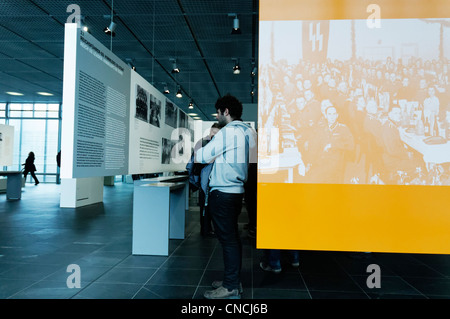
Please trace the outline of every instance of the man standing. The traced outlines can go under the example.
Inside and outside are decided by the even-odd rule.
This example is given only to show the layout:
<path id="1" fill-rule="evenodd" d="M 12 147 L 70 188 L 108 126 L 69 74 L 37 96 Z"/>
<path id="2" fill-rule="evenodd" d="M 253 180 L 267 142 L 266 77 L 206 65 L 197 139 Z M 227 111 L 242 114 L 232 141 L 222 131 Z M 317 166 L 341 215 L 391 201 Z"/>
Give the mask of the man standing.
<path id="1" fill-rule="evenodd" d="M 245 124 L 240 120 L 242 113 L 242 103 L 230 94 L 218 99 L 215 106 L 217 113 L 217 119 L 222 128 L 207 145 L 197 151 L 196 156 L 196 161 L 202 163 L 215 162 L 211 172 L 209 184 L 210 188 L 209 201 L 209 207 L 216 235 L 223 248 L 224 270 L 223 281 L 216 281 L 211 285 L 216 289 L 205 292 L 204 297 L 208 299 L 240 299 L 240 274 L 242 259 L 242 247 L 238 230 L 238 219 L 241 209 L 244 190 L 244 184 L 247 180 L 249 163 L 256 163 L 256 132 L 249 126 Z"/>

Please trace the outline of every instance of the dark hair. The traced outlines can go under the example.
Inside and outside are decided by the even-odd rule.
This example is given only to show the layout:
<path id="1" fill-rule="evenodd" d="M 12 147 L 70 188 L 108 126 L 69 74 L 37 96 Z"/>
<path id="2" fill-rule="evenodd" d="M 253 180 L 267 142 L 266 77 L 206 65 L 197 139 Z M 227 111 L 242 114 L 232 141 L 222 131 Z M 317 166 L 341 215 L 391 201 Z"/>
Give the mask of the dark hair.
<path id="1" fill-rule="evenodd" d="M 232 119 L 240 119 L 242 115 L 243 107 L 241 102 L 235 97 L 229 94 L 227 94 L 217 100 L 215 106 L 216 110 L 219 110 L 223 113 L 227 108 L 229 111 L 229 113 Z"/>
<path id="2" fill-rule="evenodd" d="M 216 128 L 221 129 L 221 127 L 219 123 L 215 123 L 211 126 L 211 130 L 212 128 Z"/>

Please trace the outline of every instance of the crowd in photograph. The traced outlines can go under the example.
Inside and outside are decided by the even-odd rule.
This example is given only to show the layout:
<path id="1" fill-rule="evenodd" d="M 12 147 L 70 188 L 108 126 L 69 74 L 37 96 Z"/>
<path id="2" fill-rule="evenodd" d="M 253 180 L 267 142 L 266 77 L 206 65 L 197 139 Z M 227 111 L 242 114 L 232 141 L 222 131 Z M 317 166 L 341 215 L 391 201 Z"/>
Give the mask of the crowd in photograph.
<path id="1" fill-rule="evenodd" d="M 402 134 L 407 134 L 421 143 L 428 143 L 433 146 L 450 144 L 450 94 L 449 63 L 447 59 L 427 60 L 411 57 L 405 61 L 388 58 L 380 60 L 367 60 L 312 62 L 301 60 L 297 65 L 290 65 L 284 60 L 263 66 L 260 71 L 260 98 L 259 125 L 265 129 L 278 128 L 280 133 L 279 152 L 292 147 L 299 148 L 305 168 L 305 174 L 297 174 L 295 182 L 335 183 L 450 185 L 450 154 L 440 154 L 441 158 L 438 162 L 425 162 L 423 149 L 416 149 L 405 142 Z"/>

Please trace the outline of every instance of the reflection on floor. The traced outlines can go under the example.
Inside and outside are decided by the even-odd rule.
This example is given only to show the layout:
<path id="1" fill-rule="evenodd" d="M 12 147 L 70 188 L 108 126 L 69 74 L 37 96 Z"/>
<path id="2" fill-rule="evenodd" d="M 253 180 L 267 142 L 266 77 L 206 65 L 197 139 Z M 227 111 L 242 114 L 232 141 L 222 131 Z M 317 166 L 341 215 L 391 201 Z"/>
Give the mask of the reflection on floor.
<path id="1" fill-rule="evenodd" d="M 42 299 L 79 298 L 157 299 L 161 298 L 200 299 L 214 280 L 221 279 L 223 267 L 221 247 L 216 238 L 204 238 L 199 235 L 198 209 L 194 204 L 187 214 L 186 235 L 185 240 L 171 240 L 169 257 L 151 256 L 133 256 L 131 252 L 132 220 L 132 185 L 119 183 L 104 188 L 104 203 L 76 209 L 59 208 L 60 185 L 42 183 L 37 186 L 26 184 L 20 201 L 6 201 L 6 194 L 0 194 L 0 299 L 22 299 L 33 298 Z M 304 251 L 300 252 L 300 268 L 293 268 L 285 263 L 281 274 L 267 273 L 260 269 L 259 264 L 262 251 L 255 248 L 255 240 L 248 238 L 245 228 L 246 214 L 243 210 L 240 226 L 243 248 L 242 280 L 244 291 L 242 298 L 251 299 L 333 299 L 356 298 L 361 299 L 396 298 L 450 298 L 450 255 L 426 255 L 377 253 L 365 254 L 361 253 Z M 366 283 L 369 275 L 366 268 L 370 263 L 381 266 L 381 288 L 368 288 Z M 69 264 L 79 264 L 81 272 L 81 287 L 69 289 L 66 282 L 70 274 L 67 270 Z"/>

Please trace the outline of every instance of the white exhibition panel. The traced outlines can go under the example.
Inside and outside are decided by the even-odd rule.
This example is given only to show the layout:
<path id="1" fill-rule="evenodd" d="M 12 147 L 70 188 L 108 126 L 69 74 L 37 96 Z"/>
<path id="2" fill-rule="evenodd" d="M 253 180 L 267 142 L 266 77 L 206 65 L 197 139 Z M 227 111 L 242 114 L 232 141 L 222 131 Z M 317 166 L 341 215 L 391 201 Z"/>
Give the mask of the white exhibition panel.
<path id="1" fill-rule="evenodd" d="M 172 102 L 91 35 L 77 28 L 77 24 L 66 24 L 65 33 L 62 138 L 62 155 L 61 178 L 83 178 L 88 177 L 169 172 L 185 170 L 192 149 L 194 121 Z"/>
<path id="2" fill-rule="evenodd" d="M 76 24 L 66 24 L 65 45 L 62 138 L 62 156 L 63 162 L 61 174 L 61 178 L 78 178 L 98 176 L 109 176 L 126 174 L 128 167 L 128 141 L 130 68 L 122 61 L 92 36 L 78 28 Z"/>
<path id="3" fill-rule="evenodd" d="M 160 92 L 135 71 L 131 71 L 131 85 L 130 89 L 131 95 L 130 105 L 129 142 L 129 166 L 128 170 L 129 174 L 149 173 L 153 173 L 184 170 L 189 159 L 191 151 L 191 136 L 190 123 L 193 124 L 193 120 Z"/>
<path id="4" fill-rule="evenodd" d="M 12 126 L 0 124 L 0 166 L 11 166 L 13 163 L 13 156 L 14 136 L 14 127 Z"/>

